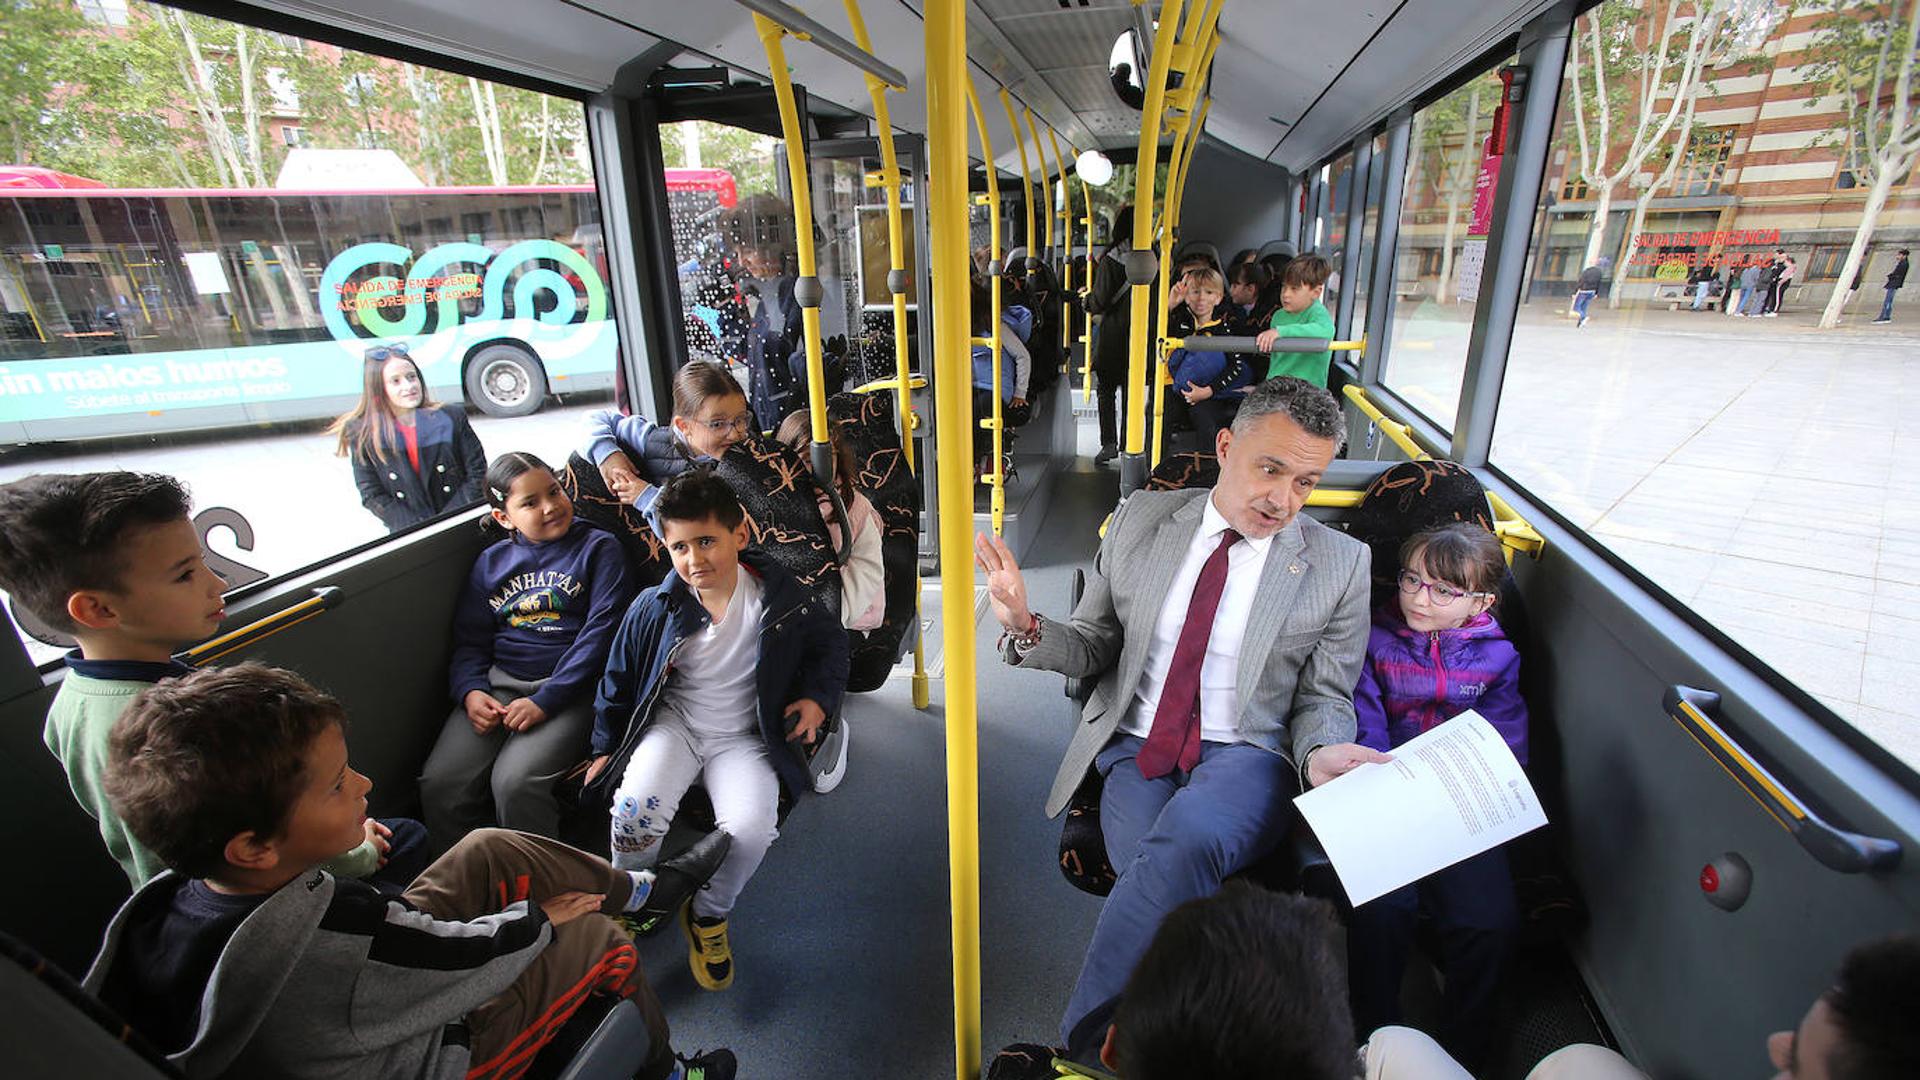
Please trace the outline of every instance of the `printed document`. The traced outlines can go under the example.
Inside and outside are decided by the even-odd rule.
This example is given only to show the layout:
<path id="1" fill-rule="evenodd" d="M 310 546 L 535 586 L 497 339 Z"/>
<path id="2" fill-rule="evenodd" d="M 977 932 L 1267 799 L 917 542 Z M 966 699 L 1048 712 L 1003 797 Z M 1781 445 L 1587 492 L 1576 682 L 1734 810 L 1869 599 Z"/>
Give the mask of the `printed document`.
<path id="1" fill-rule="evenodd" d="M 1352 904 L 1362 904 L 1547 824 L 1544 811 L 1520 764 L 1497 731 L 1476 712 L 1468 711 L 1391 750 L 1394 762 L 1367 764 L 1295 798 L 1296 804 L 1322 845 Z"/>

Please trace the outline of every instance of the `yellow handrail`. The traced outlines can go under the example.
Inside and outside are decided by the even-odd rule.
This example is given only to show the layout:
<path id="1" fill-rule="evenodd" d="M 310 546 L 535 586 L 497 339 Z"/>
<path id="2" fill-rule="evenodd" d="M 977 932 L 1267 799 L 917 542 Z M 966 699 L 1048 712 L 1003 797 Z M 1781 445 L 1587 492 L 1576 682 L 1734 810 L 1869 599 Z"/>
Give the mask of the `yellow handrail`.
<path id="1" fill-rule="evenodd" d="M 1087 242 L 1085 275 L 1079 293 L 1083 302 L 1083 332 L 1079 339 L 1083 352 L 1083 389 L 1086 404 L 1092 404 L 1094 392 L 1092 363 L 1093 329 L 1093 316 L 1084 310 L 1084 301 L 1092 286 L 1097 256 L 1095 251 L 1094 222 L 1089 185 L 1080 177 L 1076 164 L 1076 178 L 1082 191 L 1085 214 L 1083 221 L 1086 231 Z M 1077 161 L 1079 151 L 1069 143 L 1069 148 L 1073 150 Z"/>
<path id="2" fill-rule="evenodd" d="M 1071 192 L 1066 175 L 1066 159 L 1061 155 L 1059 141 L 1053 129 L 1048 127 L 1048 138 L 1053 150 L 1061 201 L 1062 247 L 1056 255 L 1058 271 L 1056 284 L 1062 295 L 1061 301 L 1062 309 L 1061 344 L 1063 350 L 1070 349 L 1071 308 L 1065 294 L 1066 283 L 1070 278 L 1072 239 L 1071 210 Z M 1049 211 L 1051 215 L 1054 192 L 1050 189 L 1048 195 Z"/>
<path id="3" fill-rule="evenodd" d="M 1151 251 L 1155 221 L 1155 177 L 1166 85 L 1184 0 L 1162 0 L 1153 36 L 1136 158 L 1134 218 L 1131 246 L 1135 253 Z M 1128 385 L 1134 391 L 1127 396 L 1126 455 L 1136 459 L 1145 452 L 1148 385 L 1148 335 L 1152 296 L 1152 282 L 1131 285 Z"/>
<path id="4" fill-rule="evenodd" d="M 1507 551 L 1509 562 L 1515 553 L 1537 557 L 1544 551 L 1545 539 L 1526 519 L 1503 498 L 1494 492 L 1488 490 L 1486 494 L 1494 519 L 1494 531 Z M 1432 456 L 1415 438 L 1409 425 L 1389 418 L 1369 397 L 1363 387 L 1357 384 L 1347 384 L 1342 393 L 1397 447 L 1415 461 L 1432 460 Z"/>
<path id="5" fill-rule="evenodd" d="M 945 723 L 956 1080 L 975 1080 L 981 1073 L 978 750 L 975 635 L 973 617 L 971 454 L 948 451 L 937 456 L 943 633 L 949 669 L 962 677 L 946 680 Z M 971 398 L 959 388 L 971 386 L 968 304 L 966 82 L 966 0 L 924 0 L 929 164 L 928 192 L 935 347 L 935 386 L 952 390 L 935 394 L 936 438 L 940 447 L 951 448 L 971 439 Z"/>
<path id="6" fill-rule="evenodd" d="M 1009 91 L 1004 87 L 999 90 L 998 95 L 1009 121 L 1019 153 L 1023 191 L 1024 228 L 1022 234 L 1022 244 L 1032 257 L 1035 248 L 1034 225 L 1034 196 L 1025 139 L 1021 130 L 1020 122 L 1012 105 Z"/>
<path id="7" fill-rule="evenodd" d="M 832 463 L 832 454 L 822 452 L 829 444 L 822 351 L 819 330 L 819 292 L 809 178 L 804 151 L 804 133 L 800 122 L 782 40 L 789 32 L 779 24 L 756 11 L 753 20 L 766 53 L 777 100 L 790 179 L 790 200 L 794 217 L 798 274 L 795 298 L 800 302 L 809 385 L 808 400 L 814 456 Z M 831 473 L 821 479 L 824 486 L 833 484 Z M 801 296 L 803 290 L 810 291 L 811 296 Z"/>
<path id="8" fill-rule="evenodd" d="M 874 106 L 882 163 L 882 178 L 886 197 L 890 269 L 888 285 L 890 291 L 894 333 L 896 408 L 901 430 L 902 459 L 910 475 L 918 477 L 914 432 L 917 426 L 910 394 L 916 383 L 924 387 L 925 379 L 916 380 L 911 374 L 906 297 L 907 277 L 901 197 L 902 184 L 886 95 L 888 87 L 884 80 L 868 72 L 864 77 Z M 921 606 L 922 584 L 916 558 L 914 572 L 915 624 L 913 632 L 914 671 L 910 685 L 914 708 L 924 710 L 930 705 L 930 686 L 925 664 L 924 637 L 918 615 Z M 874 51 L 857 0 L 844 0 L 856 44 L 867 53 Z"/>
<path id="9" fill-rule="evenodd" d="M 1168 121 L 1174 133 L 1171 151 L 1165 203 L 1161 211 L 1157 258 L 1166 287 L 1159 289 L 1151 335 L 1155 345 L 1153 360 L 1159 376 L 1153 379 L 1152 391 L 1153 413 L 1153 441 L 1149 456 L 1149 467 L 1158 467 L 1165 446 L 1165 397 L 1169 381 L 1166 377 L 1166 331 L 1170 318 L 1172 278 L 1172 244 L 1179 211 L 1175 190 L 1190 127 L 1190 117 L 1179 113 Z"/>
<path id="10" fill-rule="evenodd" d="M 971 81 L 967 79 L 966 94 L 980 140 L 989 200 L 991 329 L 986 339 L 974 338 L 969 344 L 983 344 L 990 348 L 991 384 L 991 418 L 979 423 L 992 433 L 992 464 L 984 479 L 990 489 L 990 523 L 995 536 L 1002 535 L 1005 503 L 1004 448 L 1004 413 L 1002 397 L 1002 323 L 1001 314 L 1003 280 L 1001 225 L 1002 204 L 999 195 L 996 163 L 984 114 Z"/>

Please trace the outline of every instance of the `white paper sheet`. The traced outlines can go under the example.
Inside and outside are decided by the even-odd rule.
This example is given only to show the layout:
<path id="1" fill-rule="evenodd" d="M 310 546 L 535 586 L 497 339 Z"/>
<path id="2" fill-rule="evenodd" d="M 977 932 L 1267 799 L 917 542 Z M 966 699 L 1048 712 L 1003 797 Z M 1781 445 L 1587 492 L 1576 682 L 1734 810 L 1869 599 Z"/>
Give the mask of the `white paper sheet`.
<path id="1" fill-rule="evenodd" d="M 1467 711 L 1392 750 L 1393 763 L 1366 765 L 1297 797 L 1295 803 L 1322 844 L 1352 904 L 1362 904 L 1546 824 L 1545 813 L 1520 764 L 1497 731 L 1478 712 Z"/>

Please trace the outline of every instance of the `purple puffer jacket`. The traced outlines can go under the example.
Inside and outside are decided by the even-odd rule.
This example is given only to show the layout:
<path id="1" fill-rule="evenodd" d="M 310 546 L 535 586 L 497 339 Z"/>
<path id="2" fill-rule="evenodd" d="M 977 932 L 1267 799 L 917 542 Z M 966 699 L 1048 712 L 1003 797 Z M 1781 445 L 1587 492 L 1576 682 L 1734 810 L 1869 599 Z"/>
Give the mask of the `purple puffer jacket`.
<path id="1" fill-rule="evenodd" d="M 1359 743 L 1384 752 L 1471 708 L 1479 713 L 1501 734 L 1523 766 L 1528 760 L 1528 711 L 1519 691 L 1519 656 L 1492 615 L 1483 613 L 1457 629 L 1428 633 L 1418 632 L 1405 625 L 1395 602 L 1375 612 L 1364 665 L 1354 696 Z"/>

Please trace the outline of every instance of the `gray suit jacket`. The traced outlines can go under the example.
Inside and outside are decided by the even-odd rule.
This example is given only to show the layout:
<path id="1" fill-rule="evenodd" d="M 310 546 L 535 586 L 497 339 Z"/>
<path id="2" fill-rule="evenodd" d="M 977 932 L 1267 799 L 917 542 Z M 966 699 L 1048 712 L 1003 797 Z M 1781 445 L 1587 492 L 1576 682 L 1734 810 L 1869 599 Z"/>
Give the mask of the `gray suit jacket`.
<path id="1" fill-rule="evenodd" d="M 1301 514 L 1273 538 L 1243 641 L 1238 668 L 1239 734 L 1248 742 L 1297 762 L 1312 747 L 1352 741 L 1356 730 L 1352 694 L 1361 669 L 1369 630 L 1370 554 L 1366 546 Z M 1083 596 L 1070 621 L 1047 620 L 1040 643 L 1022 660 L 1009 649 L 1005 657 L 1019 666 L 1097 680 L 1048 797 L 1047 815 L 1060 814 L 1098 753 L 1114 735 L 1136 692 L 1156 623 L 1174 577 L 1201 522 L 1209 489 L 1142 491 L 1127 499 L 1110 523 Z"/>

